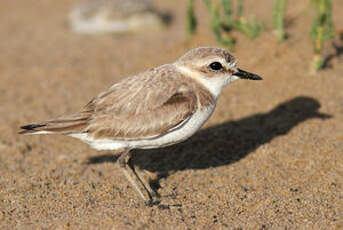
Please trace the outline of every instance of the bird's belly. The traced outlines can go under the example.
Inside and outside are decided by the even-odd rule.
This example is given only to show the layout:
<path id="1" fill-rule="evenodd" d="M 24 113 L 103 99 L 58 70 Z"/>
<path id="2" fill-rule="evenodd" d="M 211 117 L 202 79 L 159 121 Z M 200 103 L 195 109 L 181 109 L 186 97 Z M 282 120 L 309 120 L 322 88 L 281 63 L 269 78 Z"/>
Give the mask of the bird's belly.
<path id="1" fill-rule="evenodd" d="M 191 136 L 198 130 L 200 129 L 203 124 L 207 121 L 213 112 L 215 106 L 210 107 L 205 110 L 195 112 L 191 118 L 182 126 L 162 136 L 157 137 L 152 139 L 148 139 L 136 141 L 132 141 L 128 144 L 134 148 L 139 148 L 143 149 L 156 148 L 162 147 L 178 143 L 183 141 L 187 139 Z"/>
<path id="2" fill-rule="evenodd" d="M 135 149 L 149 149 L 163 147 L 167 146 L 181 142 L 185 140 L 194 134 L 208 119 L 214 111 L 215 105 L 203 110 L 199 110 L 193 114 L 191 118 L 186 122 L 182 125 L 167 133 L 161 136 L 158 136 L 153 138 L 137 140 L 122 140 L 100 139 L 95 139 L 87 137 L 81 138 L 80 136 L 70 135 L 80 139 L 86 142 L 91 145 L 94 149 L 101 150 L 114 150 L 126 148 Z"/>

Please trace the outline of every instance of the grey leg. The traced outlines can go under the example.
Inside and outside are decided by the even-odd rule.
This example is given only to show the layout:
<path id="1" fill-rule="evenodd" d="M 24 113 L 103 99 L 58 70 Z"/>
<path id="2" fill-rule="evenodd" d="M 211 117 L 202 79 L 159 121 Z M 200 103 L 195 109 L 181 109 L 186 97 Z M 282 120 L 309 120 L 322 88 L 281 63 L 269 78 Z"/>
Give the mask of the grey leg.
<path id="1" fill-rule="evenodd" d="M 152 189 L 150 185 L 150 181 L 148 180 L 143 176 L 143 177 L 139 175 L 145 174 L 143 175 L 148 175 L 149 178 L 151 174 L 151 173 L 145 170 L 141 170 L 140 168 L 134 168 L 135 171 L 137 175 L 142 181 L 142 182 L 152 197 L 154 201 L 158 201 L 159 195 L 156 191 Z"/>
<path id="2" fill-rule="evenodd" d="M 146 204 L 151 205 L 153 200 L 152 201 L 152 196 L 151 192 L 152 190 L 149 185 L 144 183 L 140 177 L 138 175 L 134 167 L 130 161 L 131 154 L 129 149 L 124 151 L 118 159 L 118 162 L 120 167 L 124 173 L 124 174 L 138 194 L 143 199 Z"/>

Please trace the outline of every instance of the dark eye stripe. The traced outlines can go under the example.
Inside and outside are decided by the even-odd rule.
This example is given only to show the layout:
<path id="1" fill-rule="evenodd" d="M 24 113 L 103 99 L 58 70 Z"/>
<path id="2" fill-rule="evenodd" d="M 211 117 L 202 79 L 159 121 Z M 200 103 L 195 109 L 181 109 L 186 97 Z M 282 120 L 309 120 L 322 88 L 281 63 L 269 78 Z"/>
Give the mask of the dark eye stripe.
<path id="1" fill-rule="evenodd" d="M 211 70 L 218 71 L 222 69 L 223 67 L 221 63 L 219 62 L 214 62 L 209 65 L 209 66 Z"/>

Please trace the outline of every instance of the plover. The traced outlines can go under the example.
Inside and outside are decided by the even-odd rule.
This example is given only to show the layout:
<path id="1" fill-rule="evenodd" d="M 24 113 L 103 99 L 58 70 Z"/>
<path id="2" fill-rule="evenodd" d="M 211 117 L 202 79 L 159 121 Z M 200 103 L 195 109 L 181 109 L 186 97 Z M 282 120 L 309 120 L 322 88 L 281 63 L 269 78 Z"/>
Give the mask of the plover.
<path id="1" fill-rule="evenodd" d="M 118 33 L 133 32 L 147 30 L 153 30 L 162 28 L 165 24 L 164 15 L 157 12 L 153 4 L 150 0 L 93 0 L 91 1 L 81 2 L 73 9 L 69 15 L 69 24 L 72 30 L 78 33 L 88 34 L 109 33 Z"/>
<path id="2" fill-rule="evenodd" d="M 189 51 L 173 63 L 163 65 L 124 79 L 95 97 L 83 108 L 78 112 L 51 120 L 22 126 L 19 134 L 62 134 L 83 140 L 96 150 L 118 150 L 122 152 L 118 160 L 120 167 L 141 198 L 147 203 L 152 204 L 154 193 L 149 184 L 136 171 L 130 160 L 130 151 L 134 149 L 147 149 L 160 148 L 182 142 L 194 134 L 209 118 L 215 109 L 218 97 L 226 85 L 238 79 L 262 80 L 261 76 L 238 69 L 236 58 L 224 49 L 212 47 L 200 47 Z"/>

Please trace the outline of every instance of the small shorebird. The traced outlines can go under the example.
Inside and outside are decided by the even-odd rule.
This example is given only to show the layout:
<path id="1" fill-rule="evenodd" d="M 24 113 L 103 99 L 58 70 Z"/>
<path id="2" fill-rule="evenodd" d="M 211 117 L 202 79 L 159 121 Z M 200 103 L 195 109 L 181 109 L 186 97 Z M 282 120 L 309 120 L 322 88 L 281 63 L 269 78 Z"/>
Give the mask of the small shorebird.
<path id="1" fill-rule="evenodd" d="M 149 184 L 141 178 L 130 161 L 130 149 L 148 149 L 164 147 L 178 143 L 185 140 L 194 134 L 208 119 L 214 111 L 218 97 L 225 86 L 234 80 L 241 79 L 261 80 L 262 78 L 255 74 L 237 68 L 237 62 L 234 56 L 224 49 L 209 47 L 200 47 L 189 51 L 175 62 L 154 68 L 134 76 L 127 77 L 92 99 L 85 107 L 78 112 L 49 121 L 26 125 L 21 127 L 20 134 L 62 134 L 77 138 L 87 143 L 96 150 L 121 150 L 121 154 L 118 160 L 119 164 L 125 175 L 139 195 L 147 203 L 151 205 L 154 193 Z"/>

